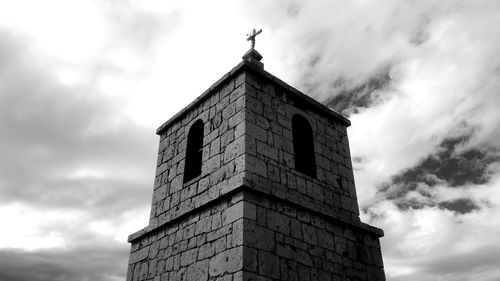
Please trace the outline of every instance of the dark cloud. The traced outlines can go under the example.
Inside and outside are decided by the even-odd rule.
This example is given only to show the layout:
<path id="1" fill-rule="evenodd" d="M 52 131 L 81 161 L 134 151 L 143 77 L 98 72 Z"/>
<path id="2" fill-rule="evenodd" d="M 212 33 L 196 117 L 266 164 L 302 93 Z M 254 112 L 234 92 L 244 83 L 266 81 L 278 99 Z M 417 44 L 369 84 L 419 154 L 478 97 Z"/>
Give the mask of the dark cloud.
<path id="1" fill-rule="evenodd" d="M 437 185 L 445 184 L 450 187 L 459 188 L 469 185 L 479 185 L 486 184 L 490 178 L 490 165 L 499 161 L 500 157 L 495 152 L 490 149 L 469 149 L 461 152 L 458 148 L 469 140 L 473 134 L 465 136 L 445 139 L 440 145 L 437 153 L 428 156 L 417 165 L 397 175 L 392 177 L 391 181 L 382 185 L 378 190 L 388 199 L 394 201 L 399 208 L 404 209 L 438 205 L 440 208 L 452 210 L 462 214 L 475 210 L 479 208 L 471 199 L 458 199 L 453 201 L 439 202 L 439 198 L 436 198 L 432 192 L 432 188 Z M 419 195 L 407 197 L 410 192 Z"/>
<path id="2" fill-rule="evenodd" d="M 470 199 L 466 198 L 462 198 L 460 199 L 456 199 L 456 200 L 440 202 L 438 205 L 440 208 L 450 210 L 460 214 L 464 214 L 469 213 L 480 208 L 475 202 Z"/>
<path id="3" fill-rule="evenodd" d="M 381 92 L 389 89 L 391 84 L 390 66 L 386 66 L 380 71 L 366 81 L 365 81 L 360 85 L 351 86 L 348 80 L 340 78 L 332 84 L 332 92 L 336 92 L 339 94 L 332 94 L 332 97 L 326 102 L 327 106 L 333 108 L 337 111 L 346 116 L 353 114 L 359 113 L 359 110 L 363 108 L 367 108 L 376 103 L 379 97 L 378 96 Z"/>
<path id="4" fill-rule="evenodd" d="M 469 136 L 460 138 L 449 138 L 444 140 L 439 147 L 437 153 L 429 156 L 422 161 L 419 165 L 406 171 L 400 175 L 395 176 L 393 180 L 394 183 L 424 182 L 430 185 L 437 183 L 437 179 L 446 181 L 450 186 L 455 187 L 462 186 L 468 184 L 484 184 L 489 180 L 488 165 L 500 160 L 497 156 L 489 151 L 482 151 L 478 149 L 473 149 L 457 152 L 456 147 L 467 140 Z M 433 174 L 435 177 L 428 177 Z"/>
<path id="5" fill-rule="evenodd" d="M 9 281 L 76 281 L 87 280 L 100 281 L 125 280 L 126 271 L 126 267 L 128 259 L 128 250 L 123 244 L 109 241 L 105 243 L 93 244 L 92 247 L 77 247 L 67 250 L 45 250 L 33 251 L 11 250 L 6 249 L 0 250 L 0 280 Z"/>

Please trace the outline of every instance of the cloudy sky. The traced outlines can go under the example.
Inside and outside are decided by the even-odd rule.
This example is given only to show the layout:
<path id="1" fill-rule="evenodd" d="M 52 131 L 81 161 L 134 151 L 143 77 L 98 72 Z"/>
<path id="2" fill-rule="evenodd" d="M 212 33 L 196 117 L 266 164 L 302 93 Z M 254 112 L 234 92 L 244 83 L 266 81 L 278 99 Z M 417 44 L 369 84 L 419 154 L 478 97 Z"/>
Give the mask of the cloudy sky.
<path id="1" fill-rule="evenodd" d="M 352 122 L 349 133 L 362 220 L 386 230 L 382 243 L 387 279 L 393 281 L 500 280 L 500 1 L 418 1 L 414 0 L 296 1 L 71 1 L 0 1 L 0 222 L 0 280 L 124 281 L 128 256 L 127 235 L 145 226 L 148 220 L 158 139 L 154 132 L 157 127 L 195 98 L 240 61 L 249 46 L 244 35 L 254 27 L 264 29 L 255 46 L 263 56 L 266 69 L 286 82 L 349 117 Z"/>

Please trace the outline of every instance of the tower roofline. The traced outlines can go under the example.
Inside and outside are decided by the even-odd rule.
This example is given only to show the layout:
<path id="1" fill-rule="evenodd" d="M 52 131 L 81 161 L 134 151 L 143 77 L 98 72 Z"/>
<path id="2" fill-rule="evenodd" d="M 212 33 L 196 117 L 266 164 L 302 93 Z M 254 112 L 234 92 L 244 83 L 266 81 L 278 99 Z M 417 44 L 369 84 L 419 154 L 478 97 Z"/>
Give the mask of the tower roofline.
<path id="1" fill-rule="evenodd" d="M 263 65 L 258 61 L 246 59 L 248 53 L 243 56 L 244 60 L 242 61 L 212 85 L 193 101 L 168 120 L 158 127 L 156 134 L 159 135 L 173 123 L 181 118 L 192 109 L 211 96 L 211 94 L 222 86 L 224 82 L 240 73 L 244 70 L 249 70 L 265 78 L 276 85 L 286 90 L 293 95 L 318 110 L 322 113 L 338 121 L 339 121 L 347 127 L 351 125 L 350 120 L 340 114 L 317 101 L 291 86 L 285 82 L 273 75 L 263 69 Z"/>

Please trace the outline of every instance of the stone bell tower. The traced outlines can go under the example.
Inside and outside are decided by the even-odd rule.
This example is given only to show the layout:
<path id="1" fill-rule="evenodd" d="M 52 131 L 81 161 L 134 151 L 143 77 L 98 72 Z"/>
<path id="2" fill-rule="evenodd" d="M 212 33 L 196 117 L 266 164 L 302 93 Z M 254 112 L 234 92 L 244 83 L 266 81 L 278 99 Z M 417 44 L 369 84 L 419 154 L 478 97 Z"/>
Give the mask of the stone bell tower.
<path id="1" fill-rule="evenodd" d="M 127 280 L 169 280 L 268 281 L 385 280 L 379 238 L 383 236 L 383 231 L 360 221 L 346 129 L 350 125 L 350 121 L 265 71 L 259 53 L 252 48 L 243 56 L 242 61 L 190 104 L 157 129 L 160 140 L 149 226 L 129 236 L 131 248 Z"/>

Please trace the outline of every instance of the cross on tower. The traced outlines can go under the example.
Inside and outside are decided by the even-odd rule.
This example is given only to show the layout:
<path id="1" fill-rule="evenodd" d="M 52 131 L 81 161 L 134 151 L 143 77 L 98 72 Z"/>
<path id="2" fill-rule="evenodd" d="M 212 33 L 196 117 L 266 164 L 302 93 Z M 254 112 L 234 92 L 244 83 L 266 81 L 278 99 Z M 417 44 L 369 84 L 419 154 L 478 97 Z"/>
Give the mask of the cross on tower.
<path id="1" fill-rule="evenodd" d="M 251 41 L 251 49 L 254 49 L 255 45 L 255 42 L 256 36 L 262 32 L 262 29 L 261 29 L 257 31 L 255 30 L 257 29 L 253 29 L 253 31 L 251 33 L 247 34 L 248 38 L 247 36 L 247 41 Z"/>

